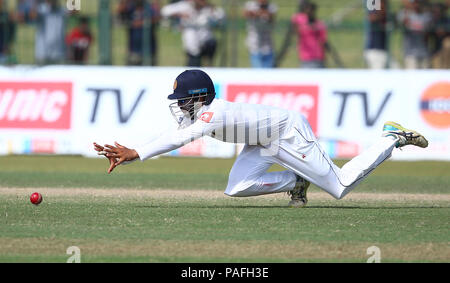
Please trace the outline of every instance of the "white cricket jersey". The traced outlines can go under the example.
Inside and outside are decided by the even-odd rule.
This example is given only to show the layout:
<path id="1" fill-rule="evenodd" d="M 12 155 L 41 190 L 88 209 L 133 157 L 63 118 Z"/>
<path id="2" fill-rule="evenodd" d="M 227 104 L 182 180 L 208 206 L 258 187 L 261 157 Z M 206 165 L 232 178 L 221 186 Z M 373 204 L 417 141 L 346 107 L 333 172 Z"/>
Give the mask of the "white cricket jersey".
<path id="1" fill-rule="evenodd" d="M 197 139 L 203 136 L 209 136 L 225 142 L 236 143 L 242 143 L 252 145 L 267 145 L 283 136 L 285 130 L 290 128 L 291 124 L 297 117 L 302 115 L 300 113 L 279 108 L 257 104 L 236 103 L 227 101 L 220 99 L 215 99 L 211 104 L 202 106 L 197 113 L 195 121 L 187 127 L 168 132 L 155 140 L 142 146 L 135 148 L 139 156 L 142 161 L 155 156 L 172 151 Z"/>

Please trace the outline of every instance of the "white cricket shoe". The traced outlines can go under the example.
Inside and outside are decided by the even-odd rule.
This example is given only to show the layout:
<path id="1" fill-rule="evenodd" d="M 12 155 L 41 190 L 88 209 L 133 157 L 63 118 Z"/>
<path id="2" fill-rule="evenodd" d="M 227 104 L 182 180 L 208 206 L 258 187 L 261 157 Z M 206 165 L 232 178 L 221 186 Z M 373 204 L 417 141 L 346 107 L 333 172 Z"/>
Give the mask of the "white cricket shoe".
<path id="1" fill-rule="evenodd" d="M 412 145 L 417 146 L 422 148 L 426 148 L 428 146 L 428 142 L 424 136 L 417 132 L 403 127 L 399 124 L 394 122 L 389 121 L 384 124 L 382 136 L 386 137 L 387 136 L 391 136 L 398 139 L 396 146 L 398 148 L 408 145 Z"/>
<path id="2" fill-rule="evenodd" d="M 308 202 L 307 195 L 307 190 L 310 185 L 310 182 L 306 180 L 299 176 L 297 176 L 297 179 L 296 184 L 293 190 L 288 192 L 289 193 L 287 194 L 291 196 L 291 200 L 288 205 L 288 206 L 293 207 L 304 207 L 307 203 Z"/>

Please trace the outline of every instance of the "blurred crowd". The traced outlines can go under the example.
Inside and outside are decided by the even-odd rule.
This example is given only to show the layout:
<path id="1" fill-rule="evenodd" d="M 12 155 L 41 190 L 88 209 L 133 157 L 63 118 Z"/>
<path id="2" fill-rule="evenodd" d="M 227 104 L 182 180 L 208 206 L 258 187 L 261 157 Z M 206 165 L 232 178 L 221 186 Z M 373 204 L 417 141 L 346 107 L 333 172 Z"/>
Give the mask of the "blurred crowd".
<path id="1" fill-rule="evenodd" d="M 403 36 L 403 65 L 406 69 L 431 68 L 450 68 L 450 19 L 448 15 L 448 10 L 450 6 L 450 1 L 408 0 L 402 0 L 403 8 L 396 13 L 392 13 L 389 8 L 389 0 L 380 0 L 380 10 L 369 11 L 367 20 L 368 24 L 366 30 L 366 41 L 364 57 L 369 68 L 382 68 L 389 67 L 393 62 L 389 55 L 389 38 L 388 34 L 393 27 L 399 28 L 402 32 Z"/>
<path id="2" fill-rule="evenodd" d="M 76 16 L 77 25 L 66 31 L 67 18 L 69 14 L 66 8 L 60 5 L 60 1 L 56 0 L 17 0 L 16 12 L 10 12 L 5 5 L 9 1 L 0 0 L 0 64 L 15 63 L 14 54 L 11 49 L 13 45 L 18 24 L 35 25 L 35 34 L 34 51 L 36 63 L 40 65 L 69 63 L 76 64 L 83 64 L 87 62 L 90 47 L 93 39 L 90 27 L 90 21 L 87 16 Z"/>
<path id="3" fill-rule="evenodd" d="M 363 56 L 367 67 L 373 69 L 391 68 L 400 65 L 408 69 L 431 68 L 450 68 L 450 20 L 448 15 L 450 0 L 402 0 L 401 10 L 395 11 L 391 8 L 391 0 L 381 0 L 373 7 L 367 6 L 365 24 L 365 44 Z M 126 65 L 158 65 L 159 36 L 165 36 L 159 32 L 161 22 L 169 22 L 171 27 L 180 31 L 186 66 L 212 66 L 219 46 L 216 30 L 223 29 L 226 25 L 226 15 L 224 7 L 214 5 L 207 0 L 169 0 L 162 3 L 158 0 L 120 0 L 114 11 L 114 19 L 127 28 L 127 48 Z M 246 44 L 248 51 L 250 65 L 255 68 L 273 68 L 281 65 L 294 40 L 299 60 L 298 66 L 302 68 L 327 68 L 331 59 L 337 67 L 346 67 L 341 58 L 338 46 L 334 46 L 328 36 L 328 27 L 326 21 L 317 17 L 321 1 L 297 0 L 297 8 L 292 14 L 289 27 L 286 31 L 282 44 L 276 49 L 273 40 L 278 6 L 270 0 L 251 0 L 244 2 L 240 15 L 246 20 Z M 5 0 L 0 0 L 0 64 L 14 63 L 12 48 L 18 24 L 34 25 L 35 29 L 34 55 L 36 64 L 87 64 L 89 57 L 89 51 L 94 41 L 90 18 L 74 11 L 68 11 L 59 0 L 17 0 L 16 10 L 12 12 L 4 7 Z M 401 63 L 395 62 L 389 48 L 390 33 L 395 29 L 401 30 L 403 43 L 403 58 Z M 68 17 L 76 19 L 77 24 L 67 29 Z"/>

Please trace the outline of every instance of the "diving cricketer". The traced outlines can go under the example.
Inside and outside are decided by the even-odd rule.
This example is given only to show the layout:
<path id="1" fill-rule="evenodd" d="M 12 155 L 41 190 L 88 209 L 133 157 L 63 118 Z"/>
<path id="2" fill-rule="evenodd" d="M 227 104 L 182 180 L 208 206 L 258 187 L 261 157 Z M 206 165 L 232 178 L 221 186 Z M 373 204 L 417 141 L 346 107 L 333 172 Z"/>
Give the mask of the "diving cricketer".
<path id="1" fill-rule="evenodd" d="M 118 144 L 102 146 L 94 142 L 94 148 L 98 153 L 106 156 L 110 162 L 108 173 L 112 172 L 116 166 L 140 159 L 142 161 L 161 154 L 167 153 L 203 136 L 209 136 L 225 142 L 246 144 L 237 158 L 231 170 L 225 194 L 232 197 L 246 197 L 283 192 L 287 192 L 291 199 L 288 205 L 292 207 L 301 207 L 307 204 L 307 188 L 313 183 L 337 199 L 341 199 L 351 191 L 379 165 L 390 157 L 393 150 L 408 145 L 412 145 L 424 148 L 428 146 L 428 141 L 420 133 L 405 128 L 395 122 L 386 122 L 380 136 L 371 147 L 345 164 L 342 168 L 337 167 L 319 144 L 311 129 L 309 122 L 301 113 L 264 105 L 255 104 L 235 103 L 215 98 L 215 87 L 209 75 L 200 70 L 187 70 L 180 74 L 175 80 L 173 93 L 167 98 L 174 101 L 169 108 L 179 125 L 178 129 L 167 133 L 153 141 L 133 149 Z M 266 172 L 274 164 L 279 164 L 287 170 L 279 172 Z"/>

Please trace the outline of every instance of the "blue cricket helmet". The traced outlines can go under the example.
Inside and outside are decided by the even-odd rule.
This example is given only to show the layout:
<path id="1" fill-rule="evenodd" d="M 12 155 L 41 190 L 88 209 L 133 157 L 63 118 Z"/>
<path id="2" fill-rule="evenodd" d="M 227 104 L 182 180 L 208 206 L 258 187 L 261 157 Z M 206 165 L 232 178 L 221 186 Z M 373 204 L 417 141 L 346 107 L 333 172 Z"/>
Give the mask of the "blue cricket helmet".
<path id="1" fill-rule="evenodd" d="M 208 74 L 201 70 L 195 69 L 191 70 L 187 70 L 181 73 L 176 79 L 174 85 L 174 92 L 168 96 L 168 99 L 173 100 L 177 100 L 184 99 L 206 94 L 206 98 L 205 105 L 209 105 L 214 99 L 216 94 L 214 84 Z"/>

